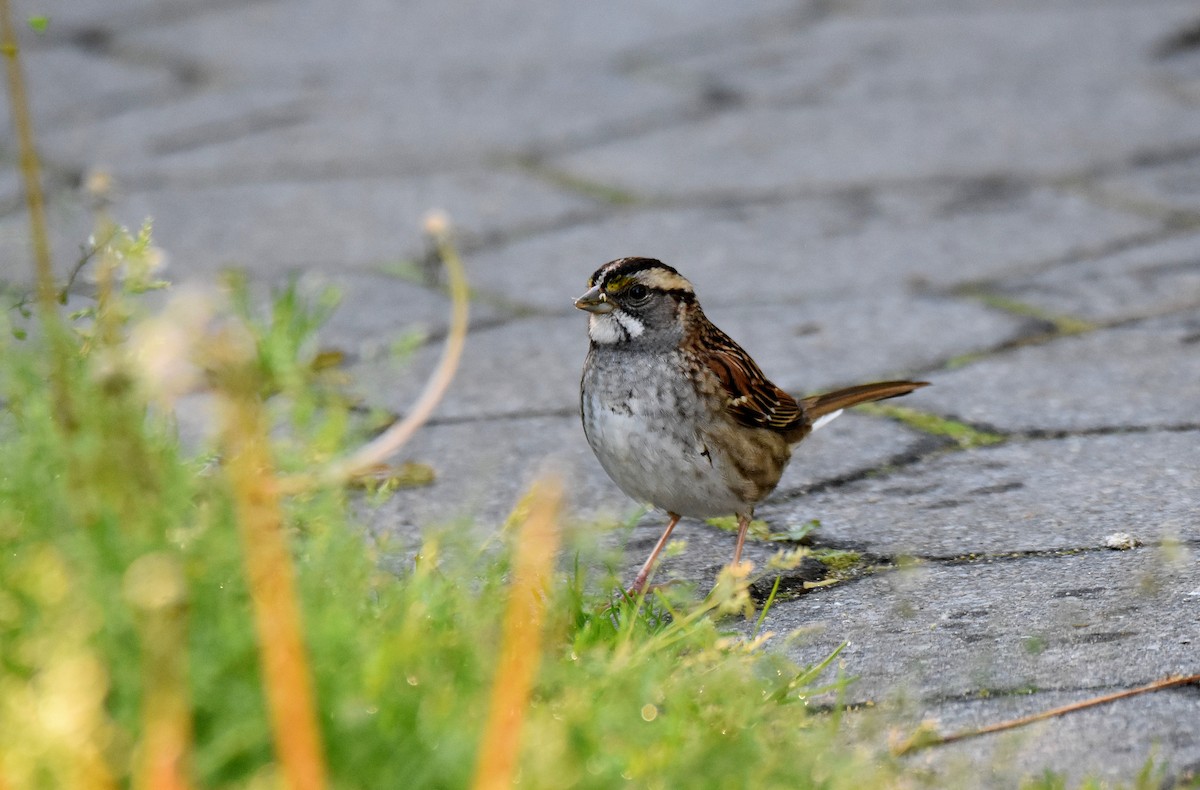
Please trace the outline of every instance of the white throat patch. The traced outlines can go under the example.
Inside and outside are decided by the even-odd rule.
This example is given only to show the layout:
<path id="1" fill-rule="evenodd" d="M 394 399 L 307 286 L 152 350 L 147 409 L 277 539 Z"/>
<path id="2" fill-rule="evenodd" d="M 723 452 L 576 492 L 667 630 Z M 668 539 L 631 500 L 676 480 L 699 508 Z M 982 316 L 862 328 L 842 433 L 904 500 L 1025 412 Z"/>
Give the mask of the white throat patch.
<path id="1" fill-rule="evenodd" d="M 602 314 L 592 314 L 589 318 L 589 336 L 592 341 L 599 344 L 613 344 L 642 335 L 644 331 L 644 325 L 637 318 L 620 310 Z"/>

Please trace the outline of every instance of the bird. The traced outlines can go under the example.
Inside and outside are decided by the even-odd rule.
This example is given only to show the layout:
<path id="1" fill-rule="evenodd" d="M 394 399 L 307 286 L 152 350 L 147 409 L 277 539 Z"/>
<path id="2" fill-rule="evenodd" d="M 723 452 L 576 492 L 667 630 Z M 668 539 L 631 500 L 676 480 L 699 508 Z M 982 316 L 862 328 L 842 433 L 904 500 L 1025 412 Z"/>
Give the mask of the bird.
<path id="1" fill-rule="evenodd" d="M 754 509 L 775 489 L 797 443 L 853 405 L 906 395 L 929 382 L 901 380 L 876 382 L 797 399 L 770 381 L 749 354 L 704 315 L 691 282 L 674 268 L 652 257 L 623 257 L 604 264 L 591 275 L 586 292 L 574 300 L 575 307 L 588 313 L 589 346 L 581 377 L 580 408 L 586 439 L 606 473 L 627 496 L 667 512 L 667 525 L 629 590 L 630 594 L 644 593 L 657 559 L 681 517 L 702 519 L 735 514 L 739 528 L 732 563 L 738 565 Z"/>

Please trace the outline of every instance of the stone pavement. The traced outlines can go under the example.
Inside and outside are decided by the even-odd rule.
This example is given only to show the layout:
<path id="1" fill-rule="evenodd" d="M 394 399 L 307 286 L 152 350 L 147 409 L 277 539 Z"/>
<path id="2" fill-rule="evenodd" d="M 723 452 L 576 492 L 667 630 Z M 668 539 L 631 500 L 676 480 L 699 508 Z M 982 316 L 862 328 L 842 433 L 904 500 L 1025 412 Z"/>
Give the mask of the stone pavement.
<path id="1" fill-rule="evenodd" d="M 345 300 L 325 339 L 351 353 L 355 381 L 368 403 L 401 412 L 436 359 L 447 303 L 423 270 L 422 214 L 441 207 L 456 221 L 478 300 L 467 354 L 452 394 L 406 454 L 437 469 L 433 487 L 403 491 L 371 517 L 376 530 L 413 541 L 421 527 L 468 517 L 490 528 L 547 462 L 567 471 L 578 521 L 627 518 L 634 510 L 591 459 L 575 414 L 585 321 L 569 304 L 596 265 L 624 254 L 658 256 L 690 276 L 713 320 L 745 345 L 779 384 L 804 393 L 894 375 L 926 377 L 935 384 L 901 403 L 953 423 L 853 412 L 809 440 L 761 514 L 777 532 L 819 518 L 814 548 L 856 550 L 862 559 L 849 580 L 804 594 L 802 581 L 824 573 L 811 562 L 790 577 L 766 624 L 774 631 L 803 630 L 785 649 L 814 662 L 843 640 L 852 701 L 891 702 L 899 727 L 934 717 L 945 730 L 973 726 L 1200 669 L 1200 74 L 1200 7 L 1192 0 L 838 0 L 727 2 L 490 3 L 280 0 L 20 0 L 20 14 L 49 13 L 49 31 L 26 35 L 27 66 L 47 173 L 58 263 L 69 268 L 90 222 L 77 186 L 93 168 L 111 171 L 119 187 L 114 213 L 128 225 L 152 215 L 175 281 L 210 281 L 223 266 L 244 266 L 261 285 L 298 273 L 307 285 L 336 284 Z M 944 783 L 1010 785 L 1045 768 L 1125 782 L 1153 755 L 1177 778 L 1200 772 L 1200 688 L 1167 691 L 909 758 Z M 23 218 L 8 133 L 0 146 L 1 276 L 22 278 Z M 730 534 L 685 522 L 686 550 L 659 573 L 707 585 L 733 548 Z M 662 519 L 646 516 L 628 540 L 630 574 L 656 536 Z M 430 344 L 402 363 L 390 348 L 417 329 Z M 1104 548 L 1111 533 L 1129 533 L 1142 544 L 1126 552 Z M 761 564 L 777 546 L 756 542 L 749 556 Z"/>

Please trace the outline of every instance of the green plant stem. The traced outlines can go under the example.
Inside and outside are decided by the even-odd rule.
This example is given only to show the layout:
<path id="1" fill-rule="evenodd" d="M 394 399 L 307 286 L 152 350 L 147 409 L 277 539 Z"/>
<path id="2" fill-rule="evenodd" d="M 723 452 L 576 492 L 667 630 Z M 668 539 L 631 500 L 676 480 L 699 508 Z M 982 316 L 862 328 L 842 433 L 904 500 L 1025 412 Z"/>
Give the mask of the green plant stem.
<path id="1" fill-rule="evenodd" d="M 34 137 L 19 55 L 19 49 L 8 0 L 0 0 L 0 51 L 5 57 L 10 108 L 19 151 L 19 161 L 26 194 L 26 202 L 30 215 L 30 231 L 33 248 L 38 300 L 44 313 L 58 313 L 45 217 L 44 198 L 41 187 L 39 162 L 34 144 Z"/>
<path id="2" fill-rule="evenodd" d="M 45 215 L 44 198 L 41 185 L 39 160 L 36 152 L 31 116 L 19 56 L 19 47 L 8 0 L 0 0 L 0 50 L 5 60 L 10 109 L 18 147 L 20 168 L 25 189 L 26 204 L 30 215 L 30 233 L 33 249 L 37 299 L 42 322 L 48 335 L 53 357 L 53 370 L 51 381 L 56 419 L 60 428 L 72 432 L 76 424 L 67 382 L 69 346 L 65 328 L 60 321 Z"/>

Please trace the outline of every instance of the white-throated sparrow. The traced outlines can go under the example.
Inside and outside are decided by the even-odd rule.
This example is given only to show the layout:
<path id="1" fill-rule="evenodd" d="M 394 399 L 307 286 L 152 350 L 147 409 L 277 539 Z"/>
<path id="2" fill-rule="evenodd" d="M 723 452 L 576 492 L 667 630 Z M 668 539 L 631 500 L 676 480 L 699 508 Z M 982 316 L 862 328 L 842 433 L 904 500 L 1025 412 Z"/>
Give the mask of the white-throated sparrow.
<path id="1" fill-rule="evenodd" d="M 748 354 L 704 316 L 690 282 L 672 268 L 655 259 L 632 257 L 610 261 L 592 274 L 587 292 L 574 301 L 576 307 L 589 313 L 590 344 L 581 381 L 581 411 L 586 438 L 606 472 L 628 496 L 666 511 L 670 520 L 635 580 L 631 591 L 642 591 L 655 562 L 681 516 L 703 518 L 736 514 L 739 528 L 733 562 L 738 563 L 753 510 L 777 485 L 796 443 L 849 406 L 907 394 L 927 382 L 895 381 L 866 384 L 797 400 L 769 381 Z"/>

